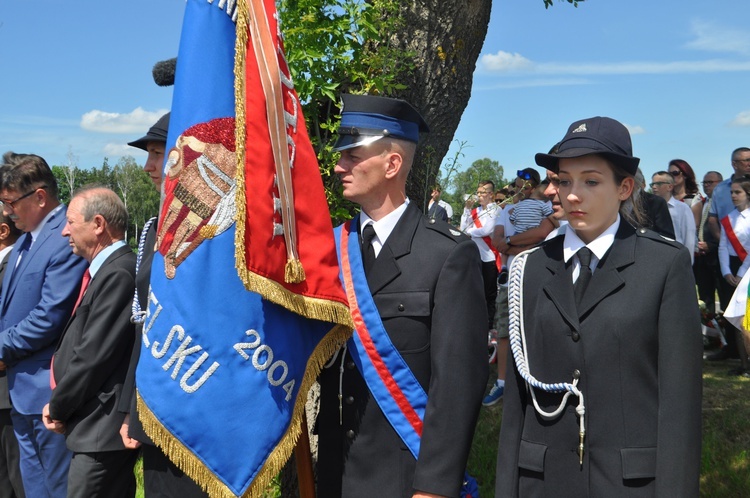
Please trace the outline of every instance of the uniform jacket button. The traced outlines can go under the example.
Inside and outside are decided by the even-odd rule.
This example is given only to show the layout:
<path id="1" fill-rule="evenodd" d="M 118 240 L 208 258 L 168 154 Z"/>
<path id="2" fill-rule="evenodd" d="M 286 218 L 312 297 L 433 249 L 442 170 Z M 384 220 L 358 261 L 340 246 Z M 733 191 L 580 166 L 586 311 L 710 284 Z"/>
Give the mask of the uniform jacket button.
<path id="1" fill-rule="evenodd" d="M 571 335 L 571 337 L 574 342 L 578 342 L 580 339 L 580 335 L 577 331 L 573 331 Z"/>
<path id="2" fill-rule="evenodd" d="M 347 396 L 345 399 L 346 404 L 351 405 L 354 403 L 354 397 L 352 396 Z"/>
<path id="3" fill-rule="evenodd" d="M 348 430 L 346 433 L 346 437 L 350 439 L 354 439 L 355 436 L 355 432 L 352 430 Z"/>
<path id="4" fill-rule="evenodd" d="M 573 379 L 578 379 L 581 377 L 581 373 L 580 370 L 576 369 L 573 372 Z"/>
<path id="5" fill-rule="evenodd" d="M 406 309 L 405 308 L 403 304 L 399 304 L 398 306 L 398 310 L 402 312 Z"/>
<path id="6" fill-rule="evenodd" d="M 353 361 L 348 361 L 346 364 L 346 368 L 350 370 L 354 369 L 356 365 L 355 364 Z"/>

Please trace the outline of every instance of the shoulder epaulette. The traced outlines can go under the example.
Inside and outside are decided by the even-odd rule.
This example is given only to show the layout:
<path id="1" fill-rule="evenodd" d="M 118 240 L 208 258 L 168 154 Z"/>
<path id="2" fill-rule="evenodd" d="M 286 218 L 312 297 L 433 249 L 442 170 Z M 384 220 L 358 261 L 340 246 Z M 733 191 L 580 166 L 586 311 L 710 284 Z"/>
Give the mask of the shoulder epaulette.
<path id="1" fill-rule="evenodd" d="M 682 247 L 682 244 L 673 239 L 669 238 L 654 231 L 646 228 L 637 228 L 636 231 L 637 236 L 643 237 L 663 243 L 677 247 Z"/>
<path id="2" fill-rule="evenodd" d="M 458 229 L 443 221 L 432 218 L 423 218 L 423 223 L 426 227 L 443 235 L 456 242 L 460 242 L 465 238 L 470 240 L 470 238 Z"/>

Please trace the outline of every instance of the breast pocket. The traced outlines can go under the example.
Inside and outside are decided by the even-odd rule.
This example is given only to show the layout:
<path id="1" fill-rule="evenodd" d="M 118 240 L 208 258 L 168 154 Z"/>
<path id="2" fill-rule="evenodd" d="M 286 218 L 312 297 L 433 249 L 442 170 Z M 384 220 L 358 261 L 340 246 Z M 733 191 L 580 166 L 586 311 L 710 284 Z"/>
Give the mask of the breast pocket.
<path id="1" fill-rule="evenodd" d="M 418 352 L 426 350 L 429 346 L 429 333 L 431 309 L 430 304 L 430 294 L 428 290 L 402 292 L 380 293 L 374 296 L 375 303 L 393 344 L 402 353 Z"/>

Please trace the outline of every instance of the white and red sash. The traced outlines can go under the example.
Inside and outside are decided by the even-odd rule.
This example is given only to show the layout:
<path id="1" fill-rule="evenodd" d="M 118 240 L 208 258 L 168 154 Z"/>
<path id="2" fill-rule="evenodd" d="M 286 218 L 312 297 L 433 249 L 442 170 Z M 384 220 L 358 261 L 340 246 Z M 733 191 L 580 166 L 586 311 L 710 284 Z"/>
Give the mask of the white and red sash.
<path id="1" fill-rule="evenodd" d="M 498 271 L 502 271 L 502 256 L 498 250 L 494 246 L 490 237 L 488 236 L 480 237 L 487 245 L 495 257 L 496 266 Z M 482 228 L 483 225 L 479 219 L 478 212 L 477 208 L 473 208 L 471 212 L 472 219 L 474 223 L 477 228 Z"/>
<path id="2" fill-rule="evenodd" d="M 739 240 L 733 229 L 731 222 L 728 215 L 721 220 L 721 224 L 724 230 L 729 241 L 740 260 L 743 262 L 747 256 L 747 252 Z"/>

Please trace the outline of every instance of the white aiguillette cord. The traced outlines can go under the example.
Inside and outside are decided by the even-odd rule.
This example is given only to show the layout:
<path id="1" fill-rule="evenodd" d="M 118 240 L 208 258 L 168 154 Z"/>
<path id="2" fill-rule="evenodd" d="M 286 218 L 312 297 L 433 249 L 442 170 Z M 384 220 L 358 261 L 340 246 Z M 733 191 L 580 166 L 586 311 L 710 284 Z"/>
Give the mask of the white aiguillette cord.
<path id="1" fill-rule="evenodd" d="M 583 464 L 585 429 L 585 409 L 583 393 L 577 388 L 578 379 L 574 378 L 572 383 L 542 383 L 531 374 L 525 335 L 523 312 L 523 281 L 526 259 L 539 247 L 521 253 L 513 260 L 509 274 L 508 291 L 510 346 L 518 371 L 527 384 L 536 411 L 539 415 L 548 420 L 556 418 L 564 409 L 568 398 L 572 395 L 577 395 L 579 402 L 575 410 L 579 417 L 579 441 L 578 452 L 580 465 Z M 544 411 L 538 404 L 535 393 L 535 388 L 550 393 L 565 393 L 557 409 L 551 412 Z"/>

